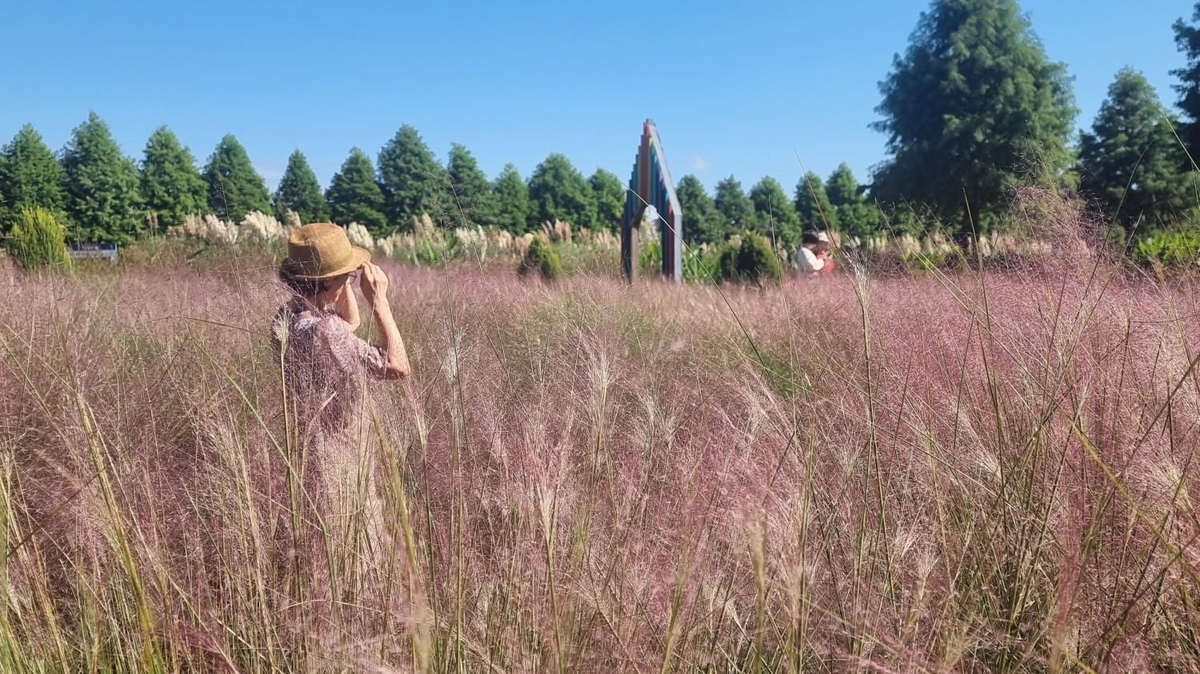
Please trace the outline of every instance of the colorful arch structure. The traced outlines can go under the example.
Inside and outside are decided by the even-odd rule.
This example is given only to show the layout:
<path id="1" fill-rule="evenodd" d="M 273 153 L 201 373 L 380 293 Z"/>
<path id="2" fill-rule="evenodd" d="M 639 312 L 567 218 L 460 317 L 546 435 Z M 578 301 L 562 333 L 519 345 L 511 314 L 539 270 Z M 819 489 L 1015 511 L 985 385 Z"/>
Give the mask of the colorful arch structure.
<path id="1" fill-rule="evenodd" d="M 644 217 L 649 215 L 658 227 L 662 246 L 662 275 L 676 282 L 682 281 L 682 213 L 655 124 L 652 120 L 645 120 L 641 143 L 629 185 L 621 229 L 621 252 L 622 270 L 626 280 L 631 281 L 637 276 L 639 255 L 638 247 L 640 226 Z"/>

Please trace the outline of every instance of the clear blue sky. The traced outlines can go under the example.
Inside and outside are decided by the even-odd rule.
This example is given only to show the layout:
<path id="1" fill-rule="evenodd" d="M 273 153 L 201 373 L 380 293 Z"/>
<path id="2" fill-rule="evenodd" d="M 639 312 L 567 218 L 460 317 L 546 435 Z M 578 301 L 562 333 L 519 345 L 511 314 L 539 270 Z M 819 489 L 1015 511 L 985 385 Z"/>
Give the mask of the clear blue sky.
<path id="1" fill-rule="evenodd" d="M 224 133 L 237 135 L 273 189 L 293 148 L 303 149 L 324 185 L 356 144 L 373 156 L 403 123 L 414 124 L 443 162 L 451 142 L 465 143 L 491 177 L 510 161 L 526 176 L 547 153 L 565 152 L 586 175 L 603 166 L 627 180 L 644 117 L 656 119 L 674 176 L 695 173 L 710 187 L 732 173 L 748 188 L 765 174 L 777 177 L 790 190 L 801 176 L 800 162 L 824 176 L 845 160 L 861 179 L 885 157 L 884 136 L 869 129 L 879 97 L 878 87 L 928 3 L 922 0 L 754 1 L 742 3 L 652 2 L 475 1 L 407 2 L 171 2 L 140 0 L 117 2 L 0 0 L 0 92 L 0 143 L 31 121 L 57 150 L 92 109 L 108 122 L 126 153 L 139 159 L 148 135 L 160 124 L 169 125 L 203 162 Z M 1175 101 L 1170 71 L 1183 63 L 1173 44 L 1172 21 L 1191 14 L 1191 0 L 1026 0 L 1022 4 L 1051 58 L 1068 63 L 1081 113 L 1075 126 L 1089 126 L 1116 71 L 1127 64 L 1144 72 L 1167 102 Z"/>

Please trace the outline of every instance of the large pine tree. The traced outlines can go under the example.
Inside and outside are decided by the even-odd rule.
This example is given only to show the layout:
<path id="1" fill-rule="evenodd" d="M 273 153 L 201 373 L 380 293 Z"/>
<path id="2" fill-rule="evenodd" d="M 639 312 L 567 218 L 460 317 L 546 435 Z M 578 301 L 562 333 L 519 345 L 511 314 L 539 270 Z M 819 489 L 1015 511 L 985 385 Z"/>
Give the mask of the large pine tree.
<path id="1" fill-rule="evenodd" d="M 302 223 L 324 222 L 329 220 L 329 208 L 316 176 L 303 153 L 296 149 L 289 157 L 288 163 L 272 201 L 277 219 L 283 221 L 288 210 L 296 212 Z"/>
<path id="2" fill-rule="evenodd" d="M 620 227 L 626 201 L 626 187 L 617 175 L 604 169 L 597 169 L 588 180 L 596 205 L 597 226 L 613 229 Z"/>
<path id="3" fill-rule="evenodd" d="M 206 187 L 192 154 L 167 127 L 163 126 L 157 129 L 148 140 L 140 170 L 140 187 L 145 208 L 161 229 L 181 224 L 187 215 L 207 211 Z"/>
<path id="4" fill-rule="evenodd" d="M 587 181 L 564 154 L 551 154 L 536 167 L 529 181 L 529 195 L 534 226 L 557 220 L 568 222 L 578 227 L 592 227 L 596 220 L 596 208 L 591 189 Z"/>
<path id="5" fill-rule="evenodd" d="M 64 151 L 62 162 L 66 175 L 66 208 L 69 218 L 69 237 L 77 241 L 127 243 L 135 238 L 143 223 L 143 215 L 140 210 L 137 166 L 130 158 L 123 156 L 108 127 L 95 113 L 91 113 L 87 122 L 74 129 L 72 139 Z"/>
<path id="6" fill-rule="evenodd" d="M 514 165 L 507 164 L 493 183 L 496 206 L 496 225 L 502 229 L 517 234 L 527 232 L 530 226 L 531 210 L 528 185 L 521 177 Z"/>
<path id="7" fill-rule="evenodd" d="M 1176 45 L 1186 59 L 1185 67 L 1171 71 L 1180 81 L 1174 88 L 1178 94 L 1178 105 L 1184 116 L 1184 123 L 1180 126 L 1179 134 L 1194 161 L 1200 162 L 1200 1 L 1194 7 L 1191 25 L 1180 19 L 1173 25 Z M 1185 169 L 1194 169 L 1194 162 L 1188 160 Z"/>
<path id="8" fill-rule="evenodd" d="M 804 231 L 815 230 L 838 229 L 840 225 L 837 211 L 820 176 L 810 171 L 805 174 L 796 185 L 794 195 L 795 199 L 794 206 Z"/>
<path id="9" fill-rule="evenodd" d="M 460 144 L 453 144 L 450 151 L 447 172 L 452 199 L 452 203 L 448 215 L 454 225 L 491 227 L 496 223 L 496 204 L 491 185 L 475 159 L 466 147 Z"/>
<path id="10" fill-rule="evenodd" d="M 800 221 L 795 208 L 781 184 L 775 178 L 768 176 L 763 178 L 750 189 L 749 198 L 754 209 L 754 228 L 770 239 L 780 241 L 789 248 L 799 244 L 800 236 Z"/>
<path id="11" fill-rule="evenodd" d="M 1021 13 L 1015 0 L 934 0 L 929 10 L 923 13 L 904 57 L 896 56 L 893 70 L 881 85 L 883 100 L 876 110 L 884 117 L 875 127 L 886 134 L 891 158 L 876 175 L 874 190 L 884 201 L 923 203 L 967 233 L 978 215 L 996 212 L 1004 208 L 1006 191 L 1016 182 L 1026 179 L 1035 165 L 1043 175 L 1063 171 L 1072 160 L 1068 142 L 1076 112 L 1065 65 L 1049 61 L 1028 20 Z"/>
<path id="12" fill-rule="evenodd" d="M 718 212 L 712 198 L 707 192 L 702 182 L 695 175 L 687 174 L 679 181 L 676 190 L 683 216 L 683 238 L 690 245 L 707 243 L 714 244 L 724 241 L 730 235 L 726 230 L 723 216 Z"/>
<path id="13" fill-rule="evenodd" d="M 1123 68 L 1110 87 L 1090 133 L 1082 132 L 1080 143 L 1080 190 L 1101 202 L 1106 214 L 1128 227 L 1132 227 L 1145 217 L 1144 229 L 1185 210 L 1187 206 L 1187 177 L 1182 168 L 1187 159 L 1172 130 L 1172 121 L 1166 114 L 1153 88 L 1141 73 Z"/>
<path id="14" fill-rule="evenodd" d="M 239 221 L 251 211 L 270 212 L 270 195 L 262 176 L 255 170 L 245 149 L 234 135 L 225 136 L 216 147 L 204 170 L 203 175 L 207 188 L 208 204 L 211 211 L 224 219 Z"/>
<path id="15" fill-rule="evenodd" d="M 856 203 L 862 200 L 860 187 L 849 165 L 842 162 L 830 175 L 824 186 L 829 200 L 836 208 Z"/>
<path id="16" fill-rule="evenodd" d="M 389 228 L 387 218 L 384 213 L 384 196 L 375 178 L 375 171 L 369 156 L 359 148 L 354 147 L 338 172 L 332 178 L 326 196 L 333 221 L 344 226 L 356 222 L 367 228 L 372 234 L 377 236 L 389 233 L 394 230 Z"/>
<path id="17" fill-rule="evenodd" d="M 414 127 L 404 124 L 380 152 L 378 162 L 379 183 L 384 195 L 386 215 L 392 228 L 404 230 L 412 229 L 413 217 L 427 214 L 437 222 L 444 222 L 452 207 L 445 173 L 434 155 Z"/>
<path id="18" fill-rule="evenodd" d="M 717 210 L 724 218 L 725 226 L 731 230 L 737 230 L 752 225 L 753 206 L 745 194 L 740 182 L 735 177 L 731 176 L 719 182 L 716 186 L 714 203 Z"/>
<path id="19" fill-rule="evenodd" d="M 0 237 L 6 233 L 12 218 L 24 207 L 39 207 L 56 214 L 63 214 L 65 206 L 64 188 L 66 175 L 54 154 L 44 142 L 40 134 L 30 125 L 25 125 L 17 133 L 12 140 L 0 150 Z"/>
<path id="20" fill-rule="evenodd" d="M 875 235 L 882 225 L 882 214 L 875 204 L 867 200 L 850 167 L 843 163 L 838 166 L 825 183 L 825 191 L 836 212 L 838 229 L 852 236 L 861 237 Z"/>

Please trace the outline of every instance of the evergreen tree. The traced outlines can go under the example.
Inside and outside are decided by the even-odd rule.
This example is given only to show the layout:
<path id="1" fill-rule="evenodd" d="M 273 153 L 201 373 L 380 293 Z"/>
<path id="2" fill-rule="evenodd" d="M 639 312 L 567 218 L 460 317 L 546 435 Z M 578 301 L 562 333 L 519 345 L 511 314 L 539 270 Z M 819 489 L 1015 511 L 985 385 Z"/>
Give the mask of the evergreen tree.
<path id="1" fill-rule="evenodd" d="M 138 178 L 137 168 L 132 160 L 123 156 L 108 127 L 95 113 L 91 113 L 87 122 L 74 129 L 72 139 L 64 151 L 62 163 L 66 174 L 66 208 L 70 221 L 69 237 L 77 241 L 127 243 L 134 239 L 142 224 L 142 214 L 139 209 Z"/>
<path id="2" fill-rule="evenodd" d="M 263 179 L 254 168 L 246 151 L 236 137 L 231 134 L 225 136 L 216 147 L 203 172 L 203 177 L 206 182 L 209 210 L 223 219 L 239 221 L 251 211 L 270 212 L 270 194 Z"/>
<path id="3" fill-rule="evenodd" d="M 855 202 L 836 207 L 839 226 L 846 234 L 856 237 L 866 237 L 878 234 L 885 224 L 885 217 L 877 204 L 864 199 Z"/>
<path id="4" fill-rule="evenodd" d="M 818 174 L 810 171 L 799 181 L 795 189 L 795 208 L 804 230 L 815 230 L 838 229 L 840 225 L 837 210 L 828 195 L 824 183 Z"/>
<path id="5" fill-rule="evenodd" d="M 824 187 L 830 202 L 836 209 L 863 201 L 859 185 L 850 167 L 846 163 L 842 163 L 831 174 Z"/>
<path id="6" fill-rule="evenodd" d="M 588 180 L 596 206 L 596 217 L 598 226 L 615 229 L 619 228 L 623 217 L 626 200 L 626 187 L 617 175 L 604 169 L 598 169 Z"/>
<path id="7" fill-rule="evenodd" d="M 1035 165 L 1053 173 L 1065 169 L 1072 159 L 1067 142 L 1076 110 L 1064 64 L 1049 62 L 1027 19 L 1022 16 L 1015 0 L 933 0 L 930 10 L 923 13 L 904 57 L 896 56 L 893 70 L 880 86 L 884 98 L 877 110 L 885 118 L 874 126 L 887 134 L 891 159 L 876 173 L 874 190 L 879 198 L 895 202 L 906 200 L 927 205 L 942 218 L 957 223 L 963 234 L 970 232 L 970 221 L 981 222 L 978 216 L 1003 210 L 1005 192 Z"/>
<path id="8" fill-rule="evenodd" d="M 1179 79 L 1179 84 L 1173 86 L 1179 96 L 1177 103 L 1185 119 L 1178 132 L 1193 160 L 1200 162 L 1200 1 L 1194 7 L 1191 25 L 1180 19 L 1173 24 L 1176 45 L 1186 58 L 1186 66 L 1172 71 L 1172 75 Z M 1184 157 L 1188 171 L 1194 168 L 1193 162 Z"/>
<path id="9" fill-rule="evenodd" d="M 798 245 L 800 240 L 800 219 L 794 206 L 780 183 L 772 177 L 767 176 L 751 188 L 749 197 L 754 209 L 754 227 L 765 236 L 773 240 L 780 241 L 789 248 Z"/>
<path id="10" fill-rule="evenodd" d="M 0 150 L 0 236 L 4 235 L 23 208 L 41 208 L 54 214 L 62 215 L 65 207 L 64 189 L 65 177 L 62 167 L 39 133 L 30 125 L 25 125 L 17 133 L 12 140 Z"/>
<path id="11" fill-rule="evenodd" d="M 528 186 L 511 163 L 504 167 L 493 186 L 497 209 L 496 221 L 497 227 L 516 234 L 523 233 L 529 230 L 531 217 L 531 208 Z"/>
<path id="12" fill-rule="evenodd" d="M 596 205 L 592 197 L 592 191 L 587 181 L 565 155 L 551 154 L 535 168 L 529 182 L 529 196 L 531 204 L 532 226 L 537 228 L 542 222 L 565 221 L 579 227 L 590 227 L 596 222 Z"/>
<path id="13" fill-rule="evenodd" d="M 717 211 L 714 201 L 708 194 L 702 182 L 694 175 L 688 174 L 681 179 L 676 190 L 683 216 L 683 237 L 690 246 L 706 243 L 713 244 L 724 242 L 731 232 L 727 231 L 724 217 Z"/>
<path id="14" fill-rule="evenodd" d="M 838 229 L 851 236 L 858 237 L 870 236 L 876 234 L 882 225 L 882 213 L 874 203 L 867 200 L 850 167 L 843 162 L 831 174 L 825 184 L 825 192 L 836 213 L 836 222 Z"/>
<path id="15" fill-rule="evenodd" d="M 1130 228 L 1143 217 L 1151 224 L 1186 209 L 1187 180 L 1181 169 L 1186 159 L 1154 90 L 1142 74 L 1127 68 L 1118 73 L 1098 114 L 1091 133 L 1082 133 L 1080 143 L 1080 190 L 1099 200 L 1105 211 Z"/>
<path id="16" fill-rule="evenodd" d="M 724 219 L 724 228 L 732 231 L 750 226 L 753 214 L 753 205 L 745 194 L 739 181 L 731 176 L 717 183 L 715 194 L 715 207 Z"/>
<path id="17" fill-rule="evenodd" d="M 384 195 L 375 179 L 375 170 L 369 156 L 359 148 L 354 147 L 338 172 L 332 178 L 326 196 L 333 222 L 346 226 L 355 222 L 364 226 L 375 236 L 383 235 L 395 230 L 389 227 L 384 211 Z"/>
<path id="18" fill-rule="evenodd" d="M 384 211 L 393 229 L 410 230 L 414 217 L 426 214 L 440 223 L 450 213 L 445 173 L 430 150 L 414 127 L 404 124 L 380 152 L 378 162 L 379 183 L 384 195 L 385 205 Z"/>
<path id="19" fill-rule="evenodd" d="M 447 173 L 453 197 L 449 215 L 452 223 L 459 225 L 491 227 L 496 224 L 496 204 L 491 185 L 471 153 L 463 145 L 453 144 L 450 151 Z"/>
<path id="20" fill-rule="evenodd" d="M 140 185 L 144 206 L 160 229 L 181 224 L 187 215 L 205 212 L 207 208 L 206 187 L 198 169 L 193 155 L 166 126 L 161 126 L 150 136 L 144 151 L 144 156 L 140 169 Z"/>
<path id="21" fill-rule="evenodd" d="M 329 208 L 316 176 L 303 153 L 296 149 L 289 158 L 287 167 L 274 196 L 274 207 L 276 216 L 280 221 L 284 220 L 288 210 L 296 212 L 299 216 L 302 223 L 325 222 L 330 218 Z"/>

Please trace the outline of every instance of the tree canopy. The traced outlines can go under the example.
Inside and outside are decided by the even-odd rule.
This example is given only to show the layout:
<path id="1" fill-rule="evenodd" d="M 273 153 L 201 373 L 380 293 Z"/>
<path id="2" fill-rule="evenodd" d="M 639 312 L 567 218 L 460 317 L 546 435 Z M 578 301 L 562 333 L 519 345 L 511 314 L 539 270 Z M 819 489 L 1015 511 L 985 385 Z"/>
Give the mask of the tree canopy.
<path id="1" fill-rule="evenodd" d="M 724 218 L 717 209 L 712 198 L 707 192 L 702 182 L 693 174 L 683 176 L 676 188 L 676 192 L 683 214 L 683 234 L 685 242 L 691 245 L 707 243 L 714 244 L 724 241 L 728 236 L 725 226 Z"/>
<path id="2" fill-rule="evenodd" d="M 496 202 L 496 218 L 497 226 L 512 233 L 524 233 L 530 229 L 531 207 L 528 185 L 521 177 L 514 165 L 507 164 L 493 183 L 493 192 Z"/>
<path id="3" fill-rule="evenodd" d="M 588 180 L 596 206 L 596 224 L 602 227 L 611 228 L 619 228 L 622 219 L 626 202 L 626 186 L 617 175 L 604 169 L 598 169 Z"/>
<path id="4" fill-rule="evenodd" d="M 596 205 L 592 195 L 591 186 L 565 155 L 555 153 L 550 155 L 536 167 L 529 180 L 529 195 L 534 226 L 557 220 L 568 222 L 576 226 L 591 227 L 596 220 Z"/>
<path id="5" fill-rule="evenodd" d="M 1194 7 L 1191 24 L 1180 19 L 1174 23 L 1173 28 L 1177 48 L 1183 53 L 1186 63 L 1184 67 L 1173 70 L 1172 74 L 1178 78 L 1179 82 L 1174 88 L 1178 95 L 1177 104 L 1183 114 L 1184 122 L 1180 127 L 1179 134 L 1188 150 L 1193 158 L 1200 157 L 1200 1 Z M 1188 161 L 1184 168 L 1194 169 L 1192 162 Z"/>
<path id="6" fill-rule="evenodd" d="M 290 155 L 286 169 L 274 196 L 274 206 L 276 217 L 283 221 L 288 210 L 296 212 L 299 216 L 302 223 L 324 222 L 330 219 L 329 207 L 316 176 L 303 153 L 298 149 Z"/>
<path id="7" fill-rule="evenodd" d="M 0 236 L 5 233 L 22 208 L 41 208 L 55 214 L 62 214 L 65 207 L 65 173 L 53 153 L 33 126 L 27 124 L 20 129 L 11 141 L 0 150 Z"/>
<path id="8" fill-rule="evenodd" d="M 207 210 L 206 186 L 190 150 L 184 146 L 169 128 L 162 126 L 153 133 L 146 144 L 140 170 L 140 187 L 144 205 L 157 227 L 161 229 L 181 224 L 187 215 L 202 213 Z"/>
<path id="9" fill-rule="evenodd" d="M 1112 84 L 1090 132 L 1082 132 L 1080 143 L 1080 189 L 1100 202 L 1106 214 L 1130 228 L 1143 218 L 1155 223 L 1186 209 L 1187 177 L 1182 170 L 1186 157 L 1173 132 L 1171 118 L 1165 113 L 1154 90 L 1142 74 L 1130 69 L 1122 69 Z"/>
<path id="10" fill-rule="evenodd" d="M 810 171 L 797 183 L 795 190 L 795 209 L 798 214 L 801 225 L 805 231 L 814 230 L 839 229 L 840 223 L 837 210 L 827 192 L 824 182 L 819 175 Z"/>
<path id="11" fill-rule="evenodd" d="M 922 203 L 965 232 L 979 216 L 1003 209 L 1005 192 L 1040 167 L 1039 175 L 1059 173 L 1068 167 L 1072 158 L 1068 143 L 1076 111 L 1065 65 L 1050 60 L 1014 0 L 934 0 L 929 10 L 922 14 L 905 55 L 896 57 L 892 71 L 881 84 L 883 99 L 877 110 L 884 118 L 874 126 L 886 134 L 890 159 L 876 172 L 874 190 L 885 201 Z"/>
<path id="12" fill-rule="evenodd" d="M 144 222 L 140 205 L 138 171 L 133 161 L 122 154 L 107 125 L 95 113 L 91 113 L 87 121 L 74 130 L 70 142 L 64 151 L 62 161 L 66 176 L 66 208 L 69 219 L 69 237 L 77 241 L 94 242 L 128 243 L 135 239 Z"/>
<path id="13" fill-rule="evenodd" d="M 340 169 L 332 178 L 326 196 L 332 221 L 345 226 L 356 222 L 367 228 L 372 234 L 377 236 L 389 233 L 388 220 L 384 213 L 384 196 L 375 178 L 375 170 L 369 156 L 358 147 L 353 147 Z"/>
<path id="14" fill-rule="evenodd" d="M 224 219 L 239 221 L 251 211 L 270 212 L 270 195 L 262 177 L 254 168 L 247 152 L 234 135 L 230 134 L 223 137 L 210 157 L 203 172 L 203 177 L 207 186 L 208 202 L 210 211 Z"/>
<path id="15" fill-rule="evenodd" d="M 479 168 L 476 160 L 466 147 L 460 144 L 452 144 L 450 152 L 447 172 L 453 200 L 448 216 L 450 221 L 458 225 L 477 226 L 493 226 L 496 221 L 496 204 L 491 185 L 483 171 Z"/>
<path id="16" fill-rule="evenodd" d="M 788 197 L 783 187 L 775 178 L 768 176 L 763 178 L 751 188 L 749 195 L 754 210 L 753 227 L 769 239 L 780 241 L 789 248 L 798 245 L 800 240 L 800 219 L 792 202 Z"/>
<path id="17" fill-rule="evenodd" d="M 378 163 L 379 184 L 384 196 L 384 211 L 393 229 L 411 230 L 413 218 L 427 213 L 436 222 L 442 222 L 451 211 L 448 186 L 445 173 L 434 155 L 415 128 L 404 124 L 380 152 Z"/>
<path id="18" fill-rule="evenodd" d="M 740 182 L 732 175 L 718 183 L 716 187 L 714 203 L 717 210 L 724 219 L 725 229 L 734 230 L 750 226 L 753 213 L 753 205 L 745 194 Z"/>

